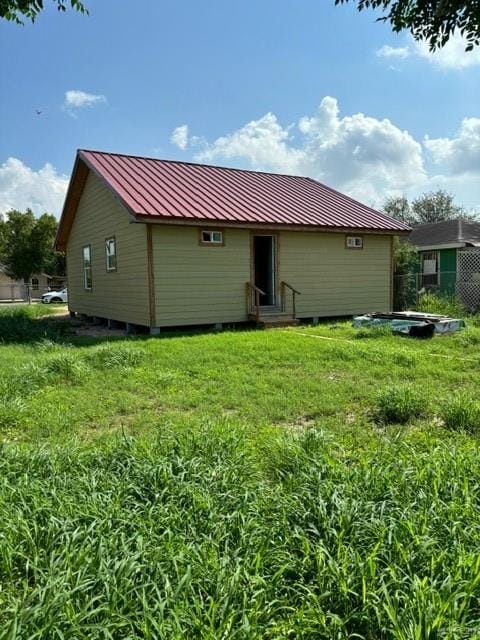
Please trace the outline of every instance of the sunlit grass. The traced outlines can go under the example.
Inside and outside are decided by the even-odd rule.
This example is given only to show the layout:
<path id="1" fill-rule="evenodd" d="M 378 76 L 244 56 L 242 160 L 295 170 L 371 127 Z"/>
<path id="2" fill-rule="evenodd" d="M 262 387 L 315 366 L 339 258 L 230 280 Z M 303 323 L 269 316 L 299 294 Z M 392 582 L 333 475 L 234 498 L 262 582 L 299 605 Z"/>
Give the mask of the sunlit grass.
<path id="1" fill-rule="evenodd" d="M 179 334 L 106 341 L 76 338 L 41 319 L 33 321 L 27 310 L 22 318 L 25 340 L 17 330 L 0 348 L 0 439 L 0 638 L 257 638 L 456 639 L 480 634 L 480 489 L 479 449 L 477 436 L 480 329 L 473 324 L 458 334 L 420 341 L 380 333 L 360 335 L 345 322 L 282 330 Z"/>

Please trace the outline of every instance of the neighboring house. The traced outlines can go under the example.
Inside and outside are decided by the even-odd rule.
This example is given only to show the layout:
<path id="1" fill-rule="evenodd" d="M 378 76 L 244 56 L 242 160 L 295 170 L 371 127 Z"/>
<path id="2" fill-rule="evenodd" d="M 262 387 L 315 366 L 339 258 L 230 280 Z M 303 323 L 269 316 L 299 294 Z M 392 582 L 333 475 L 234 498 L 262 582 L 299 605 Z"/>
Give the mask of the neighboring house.
<path id="1" fill-rule="evenodd" d="M 0 300 L 23 300 L 27 298 L 29 291 L 26 285 L 29 284 L 30 294 L 32 298 L 40 298 L 42 294 L 49 290 L 64 287 L 66 280 L 66 276 L 53 276 L 43 273 L 33 275 L 28 283 L 21 280 L 14 280 L 7 275 L 4 265 L 0 264 Z"/>
<path id="2" fill-rule="evenodd" d="M 480 256 L 480 222 L 465 221 L 462 218 L 415 226 L 407 240 L 418 248 L 419 260 L 418 266 L 419 282 L 419 288 L 432 289 L 442 294 L 451 295 L 455 293 L 460 259 L 467 252 L 472 250 Z M 471 262 L 473 254 L 465 257 Z"/>
<path id="3" fill-rule="evenodd" d="M 23 282 L 12 279 L 7 275 L 4 265 L 0 263 L 0 301 L 5 300 L 9 301 L 16 300 L 20 300 L 24 298 L 24 293 Z"/>
<path id="4" fill-rule="evenodd" d="M 70 311 L 149 327 L 154 334 L 162 327 L 243 322 L 258 315 L 262 320 L 294 315 L 292 287 L 301 294 L 296 296 L 296 317 L 312 319 L 392 308 L 392 236 L 408 233 L 409 227 L 309 178 L 265 173 L 91 151 L 78 151 L 56 239 L 56 250 L 66 250 Z"/>

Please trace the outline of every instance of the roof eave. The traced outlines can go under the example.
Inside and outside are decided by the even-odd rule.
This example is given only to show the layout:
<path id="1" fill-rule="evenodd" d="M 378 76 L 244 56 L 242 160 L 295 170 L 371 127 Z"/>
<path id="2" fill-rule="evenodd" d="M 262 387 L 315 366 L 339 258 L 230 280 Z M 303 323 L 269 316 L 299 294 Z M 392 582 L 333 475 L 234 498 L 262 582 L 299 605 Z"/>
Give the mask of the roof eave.
<path id="1" fill-rule="evenodd" d="M 301 230 L 308 231 L 318 231 L 344 233 L 361 233 L 407 236 L 410 234 L 410 228 L 404 229 L 385 229 L 369 227 L 346 227 L 325 225 L 280 223 L 268 222 L 235 222 L 223 220 L 217 220 L 209 218 L 201 219 L 184 218 L 169 216 L 162 216 L 143 213 L 136 213 L 136 222 L 164 225 L 181 226 L 202 226 L 228 228 L 267 229 Z"/>

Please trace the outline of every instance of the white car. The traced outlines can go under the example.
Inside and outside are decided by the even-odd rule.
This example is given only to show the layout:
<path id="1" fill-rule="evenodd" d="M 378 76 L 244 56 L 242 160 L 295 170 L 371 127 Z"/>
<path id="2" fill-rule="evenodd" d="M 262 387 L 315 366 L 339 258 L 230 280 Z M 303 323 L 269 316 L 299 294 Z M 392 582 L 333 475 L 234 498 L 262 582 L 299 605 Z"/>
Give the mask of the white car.
<path id="1" fill-rule="evenodd" d="M 42 295 L 42 303 L 51 303 L 60 302 L 64 303 L 68 302 L 68 292 L 67 288 L 60 291 L 51 291 L 46 293 Z"/>

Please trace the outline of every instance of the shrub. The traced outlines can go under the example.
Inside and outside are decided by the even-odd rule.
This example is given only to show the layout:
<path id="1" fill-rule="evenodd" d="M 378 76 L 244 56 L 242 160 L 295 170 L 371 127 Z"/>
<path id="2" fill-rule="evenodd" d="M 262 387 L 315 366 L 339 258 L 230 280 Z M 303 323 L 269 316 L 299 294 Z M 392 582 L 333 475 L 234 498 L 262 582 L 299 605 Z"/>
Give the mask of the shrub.
<path id="1" fill-rule="evenodd" d="M 441 411 L 441 416 L 446 428 L 453 430 L 459 430 L 471 433 L 476 433 L 480 432 L 480 403 L 474 400 L 468 395 L 459 393 L 453 396 L 444 402 Z"/>
<path id="2" fill-rule="evenodd" d="M 431 292 L 427 292 L 420 295 L 416 306 L 416 310 L 426 313 L 445 315 L 452 317 L 461 317 L 465 314 L 465 310 L 454 296 L 442 296 Z"/>
<path id="3" fill-rule="evenodd" d="M 404 424 L 412 419 L 422 417 L 426 412 L 426 401 L 424 396 L 416 389 L 410 386 L 393 386 L 385 389 L 378 395 L 375 413 L 377 421 L 386 424 L 394 424 L 392 423 Z"/>

